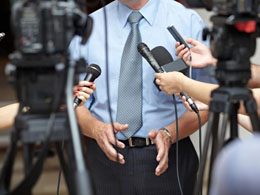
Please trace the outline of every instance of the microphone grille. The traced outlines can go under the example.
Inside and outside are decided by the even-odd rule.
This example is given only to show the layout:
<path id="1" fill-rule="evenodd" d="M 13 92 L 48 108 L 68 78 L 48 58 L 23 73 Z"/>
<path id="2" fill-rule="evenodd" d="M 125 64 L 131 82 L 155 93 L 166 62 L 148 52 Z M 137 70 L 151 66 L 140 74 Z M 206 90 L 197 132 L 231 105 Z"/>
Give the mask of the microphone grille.
<path id="1" fill-rule="evenodd" d="M 144 43 L 143 44 L 142 42 L 138 44 L 137 47 L 139 53 L 142 53 L 143 51 L 143 49 L 148 49 L 149 50 L 148 46 Z"/>
<path id="2" fill-rule="evenodd" d="M 88 66 L 86 72 L 89 73 L 93 74 L 95 77 L 95 78 L 99 77 L 101 73 L 101 69 L 98 65 L 94 64 L 92 64 Z"/>

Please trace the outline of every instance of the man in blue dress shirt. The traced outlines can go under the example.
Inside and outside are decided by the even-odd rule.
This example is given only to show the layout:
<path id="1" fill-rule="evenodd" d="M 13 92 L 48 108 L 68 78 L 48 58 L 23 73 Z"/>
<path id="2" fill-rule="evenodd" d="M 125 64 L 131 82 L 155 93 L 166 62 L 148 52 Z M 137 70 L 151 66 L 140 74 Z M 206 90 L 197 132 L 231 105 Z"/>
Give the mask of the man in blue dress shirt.
<path id="1" fill-rule="evenodd" d="M 189 37 L 200 40 L 202 36 L 203 22 L 197 13 L 184 7 L 180 4 L 172 0 L 116 0 L 106 6 L 108 25 L 109 82 L 112 116 L 114 123 L 115 138 L 108 112 L 108 104 L 106 80 L 104 13 L 102 8 L 91 14 L 94 20 L 92 33 L 86 45 L 79 46 L 80 38 L 75 38 L 71 45 L 73 58 L 80 54 L 84 56 L 89 64 L 98 64 L 102 70 L 101 76 L 95 81 L 96 89 L 91 107 L 80 107 L 76 110 L 82 133 L 90 138 L 87 147 L 87 162 L 91 172 L 96 193 L 101 195 L 110 194 L 126 195 L 137 194 L 153 194 L 157 195 L 180 194 L 176 173 L 176 149 L 175 145 L 176 135 L 175 113 L 172 96 L 167 95 L 157 89 L 153 82 L 155 73 L 146 61 L 142 59 L 142 126 L 129 140 L 121 133 L 131 127 L 127 124 L 122 124 L 116 121 L 117 111 L 118 90 L 121 62 L 124 46 L 131 29 L 127 19 L 133 10 L 137 10 L 144 16 L 139 23 L 139 28 L 142 39 L 150 48 L 161 46 L 165 47 L 176 60 L 175 51 L 175 41 L 166 28 L 172 24 L 184 38 Z M 186 110 L 178 98 L 177 105 L 179 120 L 179 162 L 179 171 L 181 186 L 184 194 L 192 194 L 198 165 L 198 157 L 188 136 L 198 129 L 197 115 Z M 193 78 L 198 80 L 203 70 L 193 69 Z M 207 120 L 207 112 L 201 112 L 202 124 Z"/>

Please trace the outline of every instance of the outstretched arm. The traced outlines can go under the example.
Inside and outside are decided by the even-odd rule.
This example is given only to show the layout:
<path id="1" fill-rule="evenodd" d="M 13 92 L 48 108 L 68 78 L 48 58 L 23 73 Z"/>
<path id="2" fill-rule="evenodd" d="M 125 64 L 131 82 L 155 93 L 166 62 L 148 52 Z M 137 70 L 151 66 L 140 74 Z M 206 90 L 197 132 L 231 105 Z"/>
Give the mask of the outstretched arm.
<path id="1" fill-rule="evenodd" d="M 187 77 L 181 73 L 179 72 L 170 72 L 168 73 L 156 73 L 155 75 L 156 79 L 156 83 L 159 85 L 160 89 L 164 91 L 167 94 L 174 94 L 182 92 L 186 92 L 190 96 L 206 104 L 209 104 L 211 98 L 210 95 L 212 90 L 216 89 L 219 85 L 206 83 L 194 80 Z"/>
<path id="2" fill-rule="evenodd" d="M 218 87 L 218 86 L 219 85 L 206 83 L 194 80 L 187 77 L 181 73 L 177 72 L 172 72 L 168 73 L 156 73 L 155 75 L 156 79 L 156 83 L 159 85 L 160 89 L 164 91 L 167 95 L 172 94 L 180 93 L 181 91 L 185 92 L 195 99 L 204 103 L 208 105 L 210 103 L 211 97 L 210 95 L 212 91 Z M 260 88 L 256 88 L 258 89 L 252 89 L 252 92 L 258 106 L 258 113 L 260 113 Z M 241 104 L 240 108 L 238 112 L 242 114 L 246 114 L 246 112 L 243 104 L 241 102 Z"/>
<path id="3" fill-rule="evenodd" d="M 5 129 L 11 127 L 14 123 L 15 116 L 16 116 L 18 111 L 19 105 L 19 103 L 13 103 L 15 104 L 11 104 L 0 108 L 0 130 Z"/>
<path id="4" fill-rule="evenodd" d="M 250 79 L 248 84 L 250 88 L 260 88 L 260 66 L 255 64 L 251 64 L 251 79 Z"/>

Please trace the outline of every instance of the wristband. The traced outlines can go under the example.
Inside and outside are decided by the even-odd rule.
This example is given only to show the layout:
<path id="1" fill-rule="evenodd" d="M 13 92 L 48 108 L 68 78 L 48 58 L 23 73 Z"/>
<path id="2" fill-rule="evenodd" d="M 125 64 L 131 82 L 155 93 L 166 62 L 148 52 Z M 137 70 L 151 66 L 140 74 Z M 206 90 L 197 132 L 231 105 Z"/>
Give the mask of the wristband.
<path id="1" fill-rule="evenodd" d="M 161 130 L 165 133 L 166 133 L 170 140 L 170 144 L 173 144 L 171 133 L 170 134 L 169 130 L 164 127 L 159 129 Z"/>

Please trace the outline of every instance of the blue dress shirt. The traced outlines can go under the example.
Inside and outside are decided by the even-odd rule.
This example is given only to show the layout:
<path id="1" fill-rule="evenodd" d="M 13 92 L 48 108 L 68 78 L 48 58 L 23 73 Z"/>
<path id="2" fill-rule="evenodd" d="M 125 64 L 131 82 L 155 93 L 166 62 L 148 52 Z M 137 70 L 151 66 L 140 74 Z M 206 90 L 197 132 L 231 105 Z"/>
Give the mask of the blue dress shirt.
<path id="1" fill-rule="evenodd" d="M 172 0 L 149 0 L 143 8 L 139 10 L 144 18 L 140 21 L 139 25 L 142 41 L 147 44 L 150 49 L 159 46 L 165 47 L 171 54 L 174 59 L 176 59 L 175 52 L 175 44 L 176 42 L 167 29 L 167 26 L 174 25 L 181 35 L 185 38 L 191 37 L 201 41 L 204 23 L 197 13 Z M 108 103 L 106 83 L 105 44 L 104 15 L 102 8 L 90 15 L 94 20 L 93 30 L 87 44 L 83 46 L 79 46 L 80 38 L 76 37 L 71 44 L 71 54 L 73 58 L 78 58 L 80 55 L 85 57 L 89 64 L 97 64 L 101 67 L 102 73 L 100 77 L 95 80 L 96 90 L 94 93 L 94 101 L 90 109 L 91 113 L 98 119 L 106 123 L 110 123 L 108 108 Z M 118 1 L 114 1 L 106 6 L 108 25 L 108 42 L 109 64 L 109 75 L 108 82 L 109 82 L 112 116 L 114 122 L 116 119 L 118 92 L 118 86 L 121 62 L 121 58 L 126 40 L 131 29 L 130 25 L 126 21 L 132 10 Z M 159 91 L 155 86 L 153 82 L 155 73 L 148 63 L 143 59 L 142 73 L 143 81 L 143 109 L 142 113 L 143 119 L 143 125 L 134 136 L 139 137 L 147 137 L 148 132 L 153 129 L 159 129 L 168 125 L 175 121 L 175 114 L 172 96 L 166 95 L 163 91 Z M 180 117 L 186 110 L 180 99 L 177 100 L 178 116 Z M 192 74 L 194 79 L 198 80 L 200 74 L 204 71 L 201 69 L 193 70 Z M 120 139 L 126 139 L 120 132 L 116 135 Z M 202 74 L 205 76 L 205 72 Z"/>

